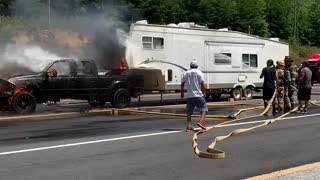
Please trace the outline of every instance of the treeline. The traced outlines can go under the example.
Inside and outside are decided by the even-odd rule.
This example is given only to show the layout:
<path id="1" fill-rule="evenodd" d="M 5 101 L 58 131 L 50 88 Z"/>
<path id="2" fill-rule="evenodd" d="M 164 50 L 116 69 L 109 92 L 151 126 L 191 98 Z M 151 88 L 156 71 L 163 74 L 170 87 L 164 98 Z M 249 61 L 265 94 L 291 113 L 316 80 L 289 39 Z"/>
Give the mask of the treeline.
<path id="1" fill-rule="evenodd" d="M 106 11 L 110 11 L 110 8 L 119 11 L 121 15 L 125 14 L 125 18 L 132 21 L 143 19 L 147 19 L 149 23 L 162 24 L 185 22 L 194 22 L 201 25 L 205 25 L 213 29 L 226 28 L 232 30 L 244 32 L 265 37 L 278 37 L 283 40 L 298 42 L 304 45 L 319 46 L 320 42 L 320 0 L 51 0 L 51 9 L 66 16 L 77 16 L 78 14 L 95 13 Z M 23 12 L 16 7 L 16 2 L 33 3 L 40 3 L 47 7 L 49 0 L 0 0 L 0 14 L 10 16 Z"/>

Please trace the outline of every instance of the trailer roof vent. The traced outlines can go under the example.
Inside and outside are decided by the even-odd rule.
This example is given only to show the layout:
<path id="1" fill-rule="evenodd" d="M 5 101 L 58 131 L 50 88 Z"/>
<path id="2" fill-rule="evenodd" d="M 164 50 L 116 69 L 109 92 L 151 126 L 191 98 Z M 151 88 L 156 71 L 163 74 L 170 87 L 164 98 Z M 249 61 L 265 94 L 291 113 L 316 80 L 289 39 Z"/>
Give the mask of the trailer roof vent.
<path id="1" fill-rule="evenodd" d="M 279 42 L 280 40 L 280 39 L 276 37 L 274 38 L 269 38 L 270 40 Z"/>
<path id="2" fill-rule="evenodd" d="M 170 27 L 180 27 L 178 25 L 174 23 L 171 23 L 166 26 Z"/>
<path id="3" fill-rule="evenodd" d="M 141 21 L 137 21 L 136 24 L 148 24 L 148 21 L 146 20 L 139 20 Z"/>
<path id="4" fill-rule="evenodd" d="M 228 28 L 220 28 L 222 29 L 218 29 L 218 31 L 229 31 Z"/>
<path id="5" fill-rule="evenodd" d="M 185 28 L 190 28 L 191 27 L 189 22 L 182 22 L 178 24 L 178 27 Z"/>

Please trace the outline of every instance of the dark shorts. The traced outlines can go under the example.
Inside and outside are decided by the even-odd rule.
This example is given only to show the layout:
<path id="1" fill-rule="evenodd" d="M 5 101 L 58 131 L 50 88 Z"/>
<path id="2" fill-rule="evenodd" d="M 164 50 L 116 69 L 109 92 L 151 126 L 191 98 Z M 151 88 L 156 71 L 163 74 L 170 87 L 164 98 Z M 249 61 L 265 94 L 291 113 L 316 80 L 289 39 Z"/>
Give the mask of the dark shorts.
<path id="1" fill-rule="evenodd" d="M 204 98 L 205 97 L 195 97 L 193 98 L 187 98 L 187 113 L 188 115 L 192 115 L 195 108 L 196 106 L 197 108 L 201 114 L 206 113 L 208 110 L 206 102 Z"/>
<path id="2" fill-rule="evenodd" d="M 299 88 L 298 93 L 298 100 L 301 101 L 309 101 L 311 98 L 311 87 L 310 89 L 308 88 Z"/>
<path id="3" fill-rule="evenodd" d="M 270 100 L 273 96 L 275 89 L 274 87 L 263 87 L 263 100 Z"/>

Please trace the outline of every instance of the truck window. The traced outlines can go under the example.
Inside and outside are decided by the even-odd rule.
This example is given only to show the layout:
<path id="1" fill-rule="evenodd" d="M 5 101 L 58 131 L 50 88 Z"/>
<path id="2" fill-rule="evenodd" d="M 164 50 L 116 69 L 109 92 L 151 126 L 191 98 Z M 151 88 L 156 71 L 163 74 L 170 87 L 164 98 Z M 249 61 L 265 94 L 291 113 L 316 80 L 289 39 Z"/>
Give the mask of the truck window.
<path id="1" fill-rule="evenodd" d="M 152 49 L 152 37 L 142 37 L 143 50 L 144 49 Z"/>
<path id="2" fill-rule="evenodd" d="M 54 69 L 55 69 L 57 73 L 57 77 L 62 76 L 72 76 L 70 65 L 70 63 L 68 62 L 60 61 L 62 62 L 57 62 L 52 65 L 49 69 L 48 72 Z"/>
<path id="3" fill-rule="evenodd" d="M 153 49 L 164 49 L 164 39 L 162 38 L 154 37 L 153 40 Z"/>
<path id="4" fill-rule="evenodd" d="M 251 68 L 257 68 L 258 66 L 258 55 L 256 54 L 242 54 L 242 65 L 243 63 L 242 67 L 246 69 Z"/>
<path id="5" fill-rule="evenodd" d="M 214 63 L 218 65 L 229 65 L 231 64 L 231 60 L 232 56 L 231 53 L 215 53 L 214 56 Z"/>
<path id="6" fill-rule="evenodd" d="M 80 76 L 95 76 L 96 74 L 95 70 L 93 68 L 95 67 L 92 67 L 92 64 L 88 62 L 83 61 L 81 62 L 77 62 L 77 75 Z"/>

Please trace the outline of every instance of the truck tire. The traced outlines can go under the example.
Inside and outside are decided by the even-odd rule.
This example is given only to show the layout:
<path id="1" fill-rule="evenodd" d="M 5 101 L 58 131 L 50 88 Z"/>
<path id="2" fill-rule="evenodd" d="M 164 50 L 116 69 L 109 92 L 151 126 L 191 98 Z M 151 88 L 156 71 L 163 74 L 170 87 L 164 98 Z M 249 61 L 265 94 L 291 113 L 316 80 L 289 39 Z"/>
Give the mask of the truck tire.
<path id="1" fill-rule="evenodd" d="M 12 102 L 12 107 L 14 111 L 20 114 L 30 114 L 34 112 L 36 108 L 37 99 L 36 101 L 36 99 L 31 93 L 23 91 L 15 95 Z"/>
<path id="2" fill-rule="evenodd" d="M 114 94 L 113 95 L 111 102 L 112 106 L 115 108 L 123 108 L 127 107 L 130 103 L 131 101 L 131 97 L 129 91 L 123 88 L 119 88 L 121 89 L 116 90 Z"/>
<path id="3" fill-rule="evenodd" d="M 106 101 L 107 100 L 103 100 L 101 99 L 99 100 L 88 100 L 88 104 L 93 107 L 99 107 L 97 106 L 103 107 L 105 105 Z"/>
<path id="4" fill-rule="evenodd" d="M 244 89 L 243 95 L 246 99 L 247 100 L 251 100 L 253 97 L 254 91 L 253 93 L 253 88 L 251 87 L 246 87 L 248 88 Z"/>
<path id="5" fill-rule="evenodd" d="M 231 93 L 231 97 L 236 101 L 237 101 L 241 100 L 243 93 L 242 94 L 243 91 L 241 87 L 237 87 L 233 89 L 232 89 Z"/>

